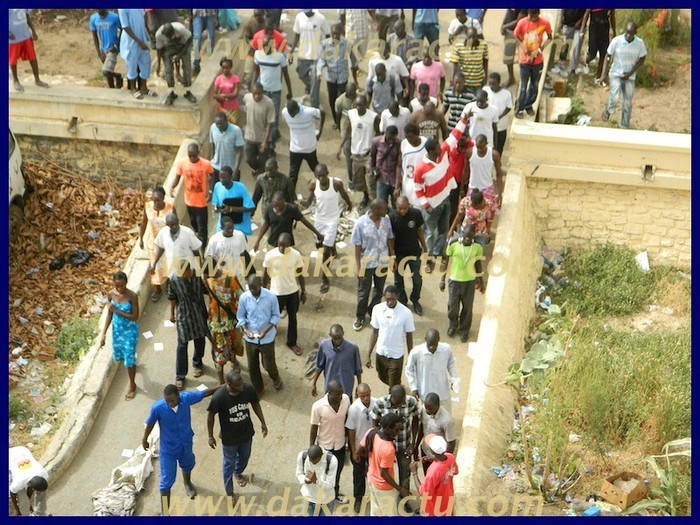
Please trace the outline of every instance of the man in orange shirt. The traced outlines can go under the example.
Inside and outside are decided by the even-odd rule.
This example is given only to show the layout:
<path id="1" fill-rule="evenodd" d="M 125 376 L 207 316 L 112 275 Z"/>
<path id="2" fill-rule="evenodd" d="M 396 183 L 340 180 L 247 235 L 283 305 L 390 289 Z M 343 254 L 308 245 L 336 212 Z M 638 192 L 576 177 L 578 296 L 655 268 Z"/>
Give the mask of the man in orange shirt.
<path id="1" fill-rule="evenodd" d="M 520 77 L 520 84 L 518 110 L 515 115 L 518 118 L 523 118 L 523 110 L 532 117 L 535 113 L 532 107 L 537 97 L 538 86 L 543 67 L 543 50 L 552 41 L 552 29 L 549 21 L 539 16 L 540 9 L 527 9 L 528 16 L 519 20 L 513 34 L 520 44 L 519 51 Z M 545 33 L 548 38 L 544 41 Z"/>
<path id="2" fill-rule="evenodd" d="M 192 228 L 196 233 L 198 238 L 202 241 L 203 247 L 207 245 L 208 233 L 208 204 L 211 199 L 211 193 L 208 178 L 214 173 L 210 161 L 199 156 L 199 146 L 195 143 L 191 143 L 187 149 L 188 156 L 178 162 L 175 180 L 170 190 L 170 196 L 175 198 L 175 189 L 178 185 L 181 177 L 185 177 L 184 198 Z"/>
<path id="3" fill-rule="evenodd" d="M 403 419 L 400 415 L 392 412 L 381 417 L 379 429 L 371 429 L 367 431 L 360 444 L 359 454 L 363 456 L 367 456 L 369 465 L 367 477 L 369 482 L 371 507 L 370 508 L 370 516 L 398 516 L 399 495 L 402 499 L 410 496 L 410 492 L 396 482 L 394 472 L 394 465 L 396 457 L 396 451 L 393 441 L 402 429 L 404 424 Z"/>

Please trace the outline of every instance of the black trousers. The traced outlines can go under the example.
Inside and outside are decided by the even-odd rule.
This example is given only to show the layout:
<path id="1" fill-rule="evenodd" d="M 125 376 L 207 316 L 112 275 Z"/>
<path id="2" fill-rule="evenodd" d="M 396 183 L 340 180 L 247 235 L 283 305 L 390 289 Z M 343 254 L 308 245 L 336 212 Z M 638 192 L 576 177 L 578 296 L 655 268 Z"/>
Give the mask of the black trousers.
<path id="1" fill-rule="evenodd" d="M 370 316 L 372 310 L 381 300 L 386 279 L 386 275 L 380 276 L 377 275 L 377 270 L 384 267 L 377 268 L 365 268 L 365 272 L 364 277 L 358 279 L 357 295 L 356 318 L 363 319 L 369 312 Z M 374 293 L 370 302 L 369 297 L 372 287 L 374 283 Z"/>
<path id="2" fill-rule="evenodd" d="M 288 315 L 287 320 L 288 318 L 287 338 L 286 342 L 287 346 L 292 347 L 297 344 L 297 314 L 300 303 L 300 298 L 298 290 L 292 294 L 279 296 L 277 297 L 280 311 L 281 311 L 286 307 Z"/>
<path id="3" fill-rule="evenodd" d="M 333 119 L 333 122 L 337 122 L 337 115 L 335 109 L 335 102 L 338 97 L 346 91 L 347 81 L 342 83 L 336 83 L 327 81 L 327 85 L 328 97 L 332 115 Z"/>
<path id="4" fill-rule="evenodd" d="M 345 461 L 346 450 L 344 446 L 337 450 L 331 450 L 330 452 L 336 457 L 338 464 L 335 483 L 335 492 L 336 498 L 339 494 L 339 483 L 341 474 Z"/>
<path id="5" fill-rule="evenodd" d="M 176 380 L 183 380 L 186 376 L 188 372 L 188 341 L 184 341 L 178 338 L 176 354 Z M 202 368 L 203 365 L 202 360 L 205 348 L 205 337 L 194 339 L 194 353 L 192 363 L 194 368 Z"/>
<path id="6" fill-rule="evenodd" d="M 355 462 L 351 457 L 351 462 L 353 466 L 353 495 L 356 500 L 360 500 L 364 497 L 366 490 L 366 479 L 368 467 L 367 458 L 360 456 L 359 462 Z"/>
<path id="7" fill-rule="evenodd" d="M 500 153 L 498 154 L 502 154 L 506 140 L 507 136 L 507 130 L 501 130 L 503 131 L 498 131 L 497 134 L 495 142 L 494 149 Z"/>
<path id="8" fill-rule="evenodd" d="M 406 260 L 410 256 L 397 257 L 398 272 L 395 275 L 395 279 L 394 283 L 399 292 L 399 300 L 402 304 L 406 305 L 408 301 L 408 296 L 405 287 L 405 279 L 409 277 L 412 281 L 412 291 L 410 295 L 410 300 L 415 303 L 419 301 L 421 293 L 423 281 L 420 269 L 421 264 L 420 253 L 412 259 Z M 410 271 L 411 277 L 407 275 Z"/>
<path id="9" fill-rule="evenodd" d="M 290 151 L 289 157 L 290 167 L 290 178 L 296 190 L 299 171 L 302 163 L 305 159 L 311 171 L 314 171 L 319 162 L 318 161 L 316 151 L 309 153 L 298 153 Z"/>
<path id="10" fill-rule="evenodd" d="M 209 211 L 207 207 L 202 208 L 187 206 L 189 216 L 191 225 L 197 236 L 203 242 L 203 247 L 206 246 L 208 238 L 208 217 Z"/>

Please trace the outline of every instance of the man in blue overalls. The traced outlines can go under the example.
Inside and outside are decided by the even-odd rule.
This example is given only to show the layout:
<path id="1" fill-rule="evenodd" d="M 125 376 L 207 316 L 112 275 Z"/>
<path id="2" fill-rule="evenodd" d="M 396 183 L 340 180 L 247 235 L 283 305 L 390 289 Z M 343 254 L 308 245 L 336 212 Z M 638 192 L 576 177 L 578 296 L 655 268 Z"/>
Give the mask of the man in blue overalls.
<path id="1" fill-rule="evenodd" d="M 186 494 L 192 500 L 196 495 L 196 491 L 191 482 L 191 472 L 195 465 L 195 457 L 193 451 L 193 438 L 194 434 L 191 424 L 190 406 L 199 403 L 204 398 L 212 395 L 221 385 L 203 390 L 196 390 L 179 392 L 175 385 L 170 384 L 165 387 L 163 399 L 157 401 L 152 405 L 150 414 L 146 420 L 146 426 L 142 440 L 142 445 L 145 450 L 149 449 L 148 437 L 158 421 L 160 428 L 160 482 L 159 486 L 163 515 L 169 515 L 170 499 L 170 490 L 175 481 L 178 462 L 182 471 Z"/>

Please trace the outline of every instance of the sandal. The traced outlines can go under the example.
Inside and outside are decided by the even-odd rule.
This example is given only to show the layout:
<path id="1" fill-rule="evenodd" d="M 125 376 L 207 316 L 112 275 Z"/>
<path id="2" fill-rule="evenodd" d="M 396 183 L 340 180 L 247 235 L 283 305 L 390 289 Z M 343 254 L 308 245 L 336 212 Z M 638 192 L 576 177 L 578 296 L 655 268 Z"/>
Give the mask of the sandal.
<path id="1" fill-rule="evenodd" d="M 234 476 L 235 479 L 239 487 L 245 487 L 247 484 L 247 480 L 241 475 L 239 476 Z"/>
<path id="2" fill-rule="evenodd" d="M 524 117 L 523 111 L 522 110 L 518 110 L 515 114 L 515 117 L 521 119 Z"/>
<path id="3" fill-rule="evenodd" d="M 140 100 L 143 99 L 143 95 L 139 90 L 132 92 L 132 96 L 136 99 Z"/>
<path id="4" fill-rule="evenodd" d="M 189 91 L 188 91 L 183 95 L 185 99 L 186 99 L 191 103 L 196 103 L 197 101 L 197 99 L 195 95 L 194 95 Z"/>
<path id="5" fill-rule="evenodd" d="M 329 290 L 329 283 L 327 282 L 323 282 L 320 287 L 320 293 L 323 294 L 327 293 Z"/>
<path id="6" fill-rule="evenodd" d="M 161 297 L 162 293 L 163 292 L 154 291 L 150 294 L 150 298 L 152 302 L 158 302 Z"/>
<path id="7" fill-rule="evenodd" d="M 204 371 L 200 368 L 194 367 L 194 371 L 193 376 L 196 378 L 198 378 L 202 376 L 203 372 Z"/>
<path id="8" fill-rule="evenodd" d="M 527 107 L 526 112 L 529 116 L 534 116 L 535 113 L 533 109 L 532 108 L 528 108 Z"/>
<path id="9" fill-rule="evenodd" d="M 299 346 L 295 345 L 293 346 L 288 346 L 288 347 L 295 355 L 300 356 L 301 356 L 303 352 L 301 348 Z"/>
<path id="10" fill-rule="evenodd" d="M 150 89 L 149 89 L 147 93 L 145 94 L 151 97 L 158 97 L 158 94 L 154 91 Z"/>

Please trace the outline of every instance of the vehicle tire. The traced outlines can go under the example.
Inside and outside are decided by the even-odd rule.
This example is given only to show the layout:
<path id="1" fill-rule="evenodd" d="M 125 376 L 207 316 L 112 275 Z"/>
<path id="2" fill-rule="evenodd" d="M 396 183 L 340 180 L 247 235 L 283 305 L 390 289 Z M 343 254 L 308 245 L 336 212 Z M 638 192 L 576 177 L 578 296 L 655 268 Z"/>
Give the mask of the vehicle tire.
<path id="1" fill-rule="evenodd" d="M 15 239 L 20 226 L 23 224 L 24 220 L 23 210 L 20 204 L 15 202 L 10 205 L 9 212 L 10 239 L 11 240 Z"/>

